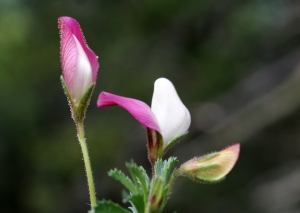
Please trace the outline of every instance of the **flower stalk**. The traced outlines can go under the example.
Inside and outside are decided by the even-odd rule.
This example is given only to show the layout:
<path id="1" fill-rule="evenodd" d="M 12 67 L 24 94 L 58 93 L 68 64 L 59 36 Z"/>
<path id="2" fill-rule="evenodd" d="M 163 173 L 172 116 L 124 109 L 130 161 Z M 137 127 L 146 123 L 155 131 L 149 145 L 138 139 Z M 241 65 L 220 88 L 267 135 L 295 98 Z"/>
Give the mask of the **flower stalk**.
<path id="1" fill-rule="evenodd" d="M 180 170 L 175 170 L 172 174 L 168 184 L 167 193 L 168 194 L 170 194 L 176 180 L 179 175 L 181 175 L 181 174 Z"/>
<path id="2" fill-rule="evenodd" d="M 77 128 L 78 134 L 77 133 L 78 138 L 81 148 L 82 151 L 85 168 L 87 179 L 89 192 L 90 198 L 91 209 L 93 209 L 96 204 L 96 195 L 94 181 L 92 171 L 91 164 L 89 156 L 88 149 L 85 136 L 84 127 L 83 122 L 80 122 L 76 124 Z"/>

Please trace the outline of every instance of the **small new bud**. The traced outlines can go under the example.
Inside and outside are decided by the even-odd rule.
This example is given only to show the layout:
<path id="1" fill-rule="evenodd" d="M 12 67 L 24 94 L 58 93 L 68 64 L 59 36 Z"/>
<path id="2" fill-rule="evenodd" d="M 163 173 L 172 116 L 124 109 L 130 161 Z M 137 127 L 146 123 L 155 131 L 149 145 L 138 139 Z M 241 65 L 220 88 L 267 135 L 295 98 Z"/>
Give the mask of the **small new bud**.
<path id="1" fill-rule="evenodd" d="M 157 177 L 153 180 L 151 189 L 148 202 L 148 205 L 151 213 L 153 212 L 153 213 L 158 211 L 163 203 L 165 188 L 163 187 L 165 187 L 163 179 L 161 177 Z"/>
<path id="2" fill-rule="evenodd" d="M 195 180 L 207 182 L 213 182 L 218 181 L 225 177 L 231 170 L 234 166 L 239 156 L 240 144 L 235 144 L 219 152 L 217 152 L 200 157 L 196 157 L 192 159 L 181 165 L 179 170 L 181 175 L 187 176 Z"/>

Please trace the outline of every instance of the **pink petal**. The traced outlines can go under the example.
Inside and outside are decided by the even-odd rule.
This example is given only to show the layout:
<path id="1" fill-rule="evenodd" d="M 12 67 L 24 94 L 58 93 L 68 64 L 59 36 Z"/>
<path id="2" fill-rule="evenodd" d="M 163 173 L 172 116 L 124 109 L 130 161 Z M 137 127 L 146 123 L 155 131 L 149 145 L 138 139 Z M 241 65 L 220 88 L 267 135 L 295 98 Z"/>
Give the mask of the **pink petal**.
<path id="1" fill-rule="evenodd" d="M 70 88 L 73 76 L 72 71 L 75 69 L 77 56 L 76 45 L 73 35 L 77 38 L 83 49 L 88 58 L 91 65 L 93 74 L 92 79 L 93 77 L 93 82 L 96 82 L 97 74 L 99 66 L 98 62 L 97 57 L 93 51 L 89 48 L 85 41 L 84 37 L 80 28 L 80 26 L 76 20 L 70 17 L 60 17 L 58 20 L 59 27 L 61 35 L 61 50 L 60 48 L 62 67 L 64 76 L 68 87 Z"/>
<path id="2" fill-rule="evenodd" d="M 219 152 L 221 154 L 217 158 L 219 162 L 219 164 L 224 165 L 224 167 L 223 169 L 225 173 L 222 175 L 227 175 L 232 169 L 236 163 L 239 157 L 240 151 L 240 144 L 238 143 L 227 147 Z"/>
<path id="3" fill-rule="evenodd" d="M 117 105 L 122 107 L 127 110 L 130 114 L 144 126 L 157 131 L 160 132 L 160 130 L 155 116 L 149 106 L 143 102 L 135 99 L 120 96 L 105 92 L 101 92 L 98 98 L 97 102 L 97 106 L 99 107 L 117 106 Z"/>

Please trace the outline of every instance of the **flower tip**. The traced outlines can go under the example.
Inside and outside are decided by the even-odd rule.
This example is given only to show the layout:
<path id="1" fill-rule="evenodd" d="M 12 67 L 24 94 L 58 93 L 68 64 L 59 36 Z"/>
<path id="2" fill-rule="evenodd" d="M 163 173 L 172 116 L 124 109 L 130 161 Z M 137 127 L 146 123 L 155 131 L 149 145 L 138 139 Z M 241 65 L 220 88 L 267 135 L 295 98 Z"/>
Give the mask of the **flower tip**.
<path id="1" fill-rule="evenodd" d="M 159 78 L 155 81 L 154 86 L 163 85 L 168 85 L 174 87 L 171 81 L 166 78 L 162 77 L 160 78 Z"/>
<path id="2" fill-rule="evenodd" d="M 66 16 L 62 16 L 58 18 L 58 22 L 61 23 L 65 21 L 63 20 L 71 19 L 73 18 Z"/>
<path id="3" fill-rule="evenodd" d="M 225 177 L 232 169 L 235 165 L 238 159 L 240 150 L 240 144 L 236 143 L 238 144 L 234 144 L 220 151 L 217 156 L 213 159 L 211 163 L 216 164 L 216 166 L 213 170 L 215 173 L 215 180 L 219 180 Z"/>
<path id="4" fill-rule="evenodd" d="M 239 156 L 240 150 L 240 144 L 238 143 L 236 144 L 234 144 L 229 146 L 221 151 L 220 152 L 221 154 L 222 152 L 224 156 L 226 155 L 231 156 L 231 158 L 234 162 L 234 164 L 237 160 Z"/>
<path id="5" fill-rule="evenodd" d="M 66 16 L 62 16 L 58 18 L 58 26 L 62 37 L 65 32 L 65 30 L 70 30 L 70 28 L 79 28 L 80 31 L 80 26 L 78 22 L 73 18 Z"/>

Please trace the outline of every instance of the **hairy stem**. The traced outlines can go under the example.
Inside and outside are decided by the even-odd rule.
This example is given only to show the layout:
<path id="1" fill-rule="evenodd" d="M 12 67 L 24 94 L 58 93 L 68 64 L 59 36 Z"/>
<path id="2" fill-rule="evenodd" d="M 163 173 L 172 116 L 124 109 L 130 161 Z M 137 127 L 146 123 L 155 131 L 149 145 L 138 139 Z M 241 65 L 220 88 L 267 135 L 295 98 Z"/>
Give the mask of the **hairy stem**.
<path id="1" fill-rule="evenodd" d="M 85 137 L 84 127 L 83 126 L 83 122 L 79 122 L 77 125 L 78 135 L 78 140 L 79 140 L 83 156 L 84 163 L 85 167 L 88 185 L 90 197 L 91 210 L 96 204 L 96 196 L 94 182 L 91 166 L 91 164 L 89 156 L 88 149 Z"/>
<path id="2" fill-rule="evenodd" d="M 168 190 L 167 193 L 169 194 L 171 191 L 175 182 L 175 181 L 177 178 L 181 173 L 181 171 L 180 170 L 176 170 L 176 172 L 175 170 L 171 176 L 168 186 Z"/>

